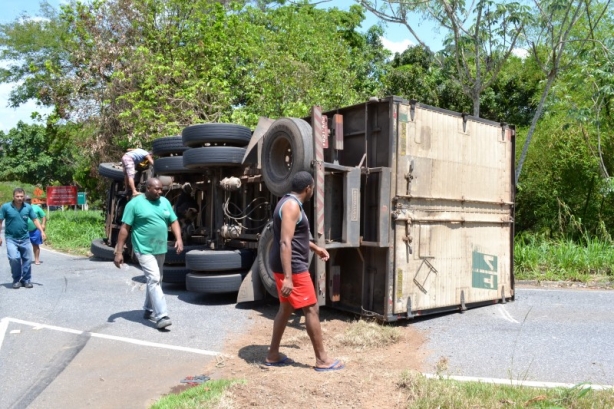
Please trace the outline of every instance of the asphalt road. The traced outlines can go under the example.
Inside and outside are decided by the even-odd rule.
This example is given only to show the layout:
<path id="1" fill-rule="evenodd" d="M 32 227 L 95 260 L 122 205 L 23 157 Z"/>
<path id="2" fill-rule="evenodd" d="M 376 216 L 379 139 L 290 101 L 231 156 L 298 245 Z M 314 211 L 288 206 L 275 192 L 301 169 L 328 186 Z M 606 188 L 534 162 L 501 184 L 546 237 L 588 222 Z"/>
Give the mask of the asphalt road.
<path id="1" fill-rule="evenodd" d="M 595 385 L 614 385 L 614 291 L 602 290 L 541 289 L 517 288 L 516 301 L 505 304 L 499 304 L 417 321 L 413 325 L 428 332 L 427 349 L 431 352 L 428 364 L 431 373 L 436 373 L 437 362 L 445 362 L 443 374 L 461 376 L 482 377 L 520 381 L 530 381 L 575 384 L 585 382 Z"/>
<path id="2" fill-rule="evenodd" d="M 33 289 L 12 290 L 10 273 L 4 245 L 0 249 L 0 355 L 0 408 L 81 408 L 87 406 L 99 408 L 144 408 L 177 385 L 187 376 L 203 374 L 204 367 L 222 350 L 225 340 L 249 327 L 249 314 L 234 305 L 236 295 L 213 297 L 190 293 L 180 286 L 164 285 L 172 325 L 169 332 L 154 329 L 154 323 L 142 319 L 145 284 L 141 271 L 133 265 L 118 269 L 109 261 L 95 261 L 88 258 L 69 256 L 43 249 L 41 256 L 42 264 L 33 267 Z"/>

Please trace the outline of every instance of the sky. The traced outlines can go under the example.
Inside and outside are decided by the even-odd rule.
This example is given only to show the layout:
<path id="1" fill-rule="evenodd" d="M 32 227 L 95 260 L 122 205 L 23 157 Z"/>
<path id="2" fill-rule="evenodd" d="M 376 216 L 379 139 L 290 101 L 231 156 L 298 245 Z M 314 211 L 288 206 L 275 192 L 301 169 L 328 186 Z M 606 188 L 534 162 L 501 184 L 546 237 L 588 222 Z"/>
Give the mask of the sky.
<path id="1" fill-rule="evenodd" d="M 29 123 L 33 123 L 31 116 L 32 112 L 38 112 L 44 115 L 49 113 L 48 109 L 36 106 L 35 101 L 30 101 L 16 109 L 8 107 L 8 96 L 15 84 L 0 84 L 0 131 L 6 132 L 17 125 L 19 120 Z M 10 23 L 20 16 L 25 12 L 31 16 L 36 16 L 40 9 L 40 0 L 0 0 L 0 24 Z M 383 45 L 393 52 L 401 52 L 414 43 L 413 39 L 406 28 L 397 24 L 389 24 L 385 29 L 385 34 L 382 40 Z M 439 48 L 434 44 L 442 43 L 440 37 L 429 25 L 419 26 L 419 34 L 429 39 L 433 44 L 428 44 L 436 50 Z M 321 7 L 329 8 L 336 7 L 343 10 L 348 10 L 351 5 L 355 4 L 355 0 L 330 0 L 321 3 Z M 378 23 L 378 19 L 371 13 L 367 12 L 366 19 L 361 26 L 365 30 Z M 65 0 L 47 0 L 57 10 L 60 4 L 68 2 Z"/>

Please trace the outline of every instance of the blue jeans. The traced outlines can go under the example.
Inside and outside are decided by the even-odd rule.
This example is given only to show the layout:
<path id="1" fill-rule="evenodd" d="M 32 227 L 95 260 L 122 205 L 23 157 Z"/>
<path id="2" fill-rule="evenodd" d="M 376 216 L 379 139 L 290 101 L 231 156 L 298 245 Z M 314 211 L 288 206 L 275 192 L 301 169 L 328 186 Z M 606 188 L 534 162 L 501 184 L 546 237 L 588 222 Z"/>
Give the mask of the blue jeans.
<path id="1" fill-rule="evenodd" d="M 33 257 L 33 249 L 29 237 L 22 239 L 14 239 L 10 237 L 6 237 L 6 241 L 7 253 L 13 279 L 13 283 L 19 282 L 28 283 L 31 279 L 31 264 Z"/>
<path id="2" fill-rule="evenodd" d="M 168 315 L 167 304 L 161 286 L 163 266 L 166 254 L 154 255 L 148 255 L 137 253 L 135 253 L 144 274 L 147 280 L 146 297 L 145 296 L 144 310 L 153 311 L 155 319 L 158 320 Z"/>

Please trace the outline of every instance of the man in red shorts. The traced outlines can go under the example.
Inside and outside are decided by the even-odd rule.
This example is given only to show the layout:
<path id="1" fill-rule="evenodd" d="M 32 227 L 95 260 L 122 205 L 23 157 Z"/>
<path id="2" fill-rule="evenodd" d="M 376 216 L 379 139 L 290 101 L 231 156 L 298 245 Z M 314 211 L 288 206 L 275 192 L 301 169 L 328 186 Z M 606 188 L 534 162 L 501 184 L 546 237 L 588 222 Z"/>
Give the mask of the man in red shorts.
<path id="1" fill-rule="evenodd" d="M 279 353 L 281 340 L 289 318 L 295 309 L 301 308 L 304 313 L 306 326 L 316 357 L 315 371 L 330 371 L 342 369 L 344 365 L 342 361 L 329 358 L 324 348 L 316 295 L 309 271 L 309 250 L 325 261 L 330 257 L 327 251 L 310 241 L 309 221 L 301 205 L 313 197 L 313 177 L 307 171 L 297 172 L 292 181 L 292 192 L 281 198 L 273 213 L 273 228 L 274 238 L 270 254 L 271 267 L 275 276 L 279 297 L 280 307 L 275 319 L 271 343 L 265 362 L 266 366 L 281 366 L 293 363 L 291 359 Z"/>

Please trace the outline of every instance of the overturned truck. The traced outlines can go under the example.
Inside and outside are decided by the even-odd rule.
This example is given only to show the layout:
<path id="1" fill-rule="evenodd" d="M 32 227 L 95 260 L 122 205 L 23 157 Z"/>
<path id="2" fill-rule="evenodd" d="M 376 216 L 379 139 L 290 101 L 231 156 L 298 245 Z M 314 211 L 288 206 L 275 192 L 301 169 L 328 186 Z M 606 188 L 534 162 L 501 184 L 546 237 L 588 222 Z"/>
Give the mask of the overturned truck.
<path id="1" fill-rule="evenodd" d="M 162 279 L 167 283 L 184 283 L 189 291 L 208 293 L 237 291 L 239 303 L 278 295 L 267 255 L 273 239 L 270 222 L 277 199 L 289 191 L 292 175 L 305 169 L 314 175 L 316 193 L 306 206 L 314 241 L 331 254 L 327 263 L 314 256 L 310 268 L 320 304 L 387 321 L 514 300 L 513 253 L 514 217 L 514 127 L 394 97 L 389 97 L 325 112 L 314 106 L 310 118 L 285 118 L 274 120 L 262 118 L 254 131 L 235 124 L 203 124 L 186 127 L 180 136 L 154 140 L 153 151 L 157 157 L 153 168 L 137 173 L 138 185 L 142 190 L 147 177 L 159 176 L 180 220 L 185 248 L 184 254 L 174 254 L 171 241 Z M 100 164 L 100 175 L 113 179 L 107 201 L 106 238 L 92 242 L 94 256 L 112 258 L 125 202 L 122 170 L 112 164 Z"/>

